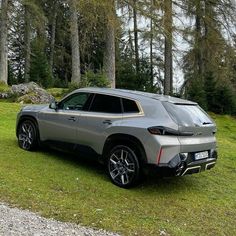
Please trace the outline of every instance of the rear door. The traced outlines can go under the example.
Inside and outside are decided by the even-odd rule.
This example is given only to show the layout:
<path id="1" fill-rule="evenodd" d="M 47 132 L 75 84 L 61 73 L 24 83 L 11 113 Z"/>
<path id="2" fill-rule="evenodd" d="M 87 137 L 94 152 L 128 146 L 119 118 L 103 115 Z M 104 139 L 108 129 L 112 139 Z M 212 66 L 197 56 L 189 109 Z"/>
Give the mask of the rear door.
<path id="1" fill-rule="evenodd" d="M 103 145 L 107 136 L 107 130 L 118 124 L 123 118 L 121 105 L 121 101 L 120 97 L 102 94 L 95 94 L 93 100 L 89 109 L 89 111 L 85 111 L 81 113 L 80 124 L 81 128 L 78 133 L 78 139 L 80 142 L 82 144 L 90 147 L 98 153 L 102 153 Z"/>

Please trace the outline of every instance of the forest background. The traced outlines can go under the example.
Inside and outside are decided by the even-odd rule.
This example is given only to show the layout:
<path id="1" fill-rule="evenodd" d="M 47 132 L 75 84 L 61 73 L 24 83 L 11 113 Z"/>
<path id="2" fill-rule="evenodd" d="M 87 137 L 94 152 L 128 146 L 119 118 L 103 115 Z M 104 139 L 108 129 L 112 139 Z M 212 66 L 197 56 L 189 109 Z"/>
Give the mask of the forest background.
<path id="1" fill-rule="evenodd" d="M 223 114 L 236 114 L 236 5 L 235 0 L 91 0 L 1 0 L 0 23 L 0 84 L 9 85 L 33 81 L 46 88 L 55 87 L 80 87 L 89 86 L 112 87 L 139 90 L 177 96 L 198 102 L 206 110 Z"/>

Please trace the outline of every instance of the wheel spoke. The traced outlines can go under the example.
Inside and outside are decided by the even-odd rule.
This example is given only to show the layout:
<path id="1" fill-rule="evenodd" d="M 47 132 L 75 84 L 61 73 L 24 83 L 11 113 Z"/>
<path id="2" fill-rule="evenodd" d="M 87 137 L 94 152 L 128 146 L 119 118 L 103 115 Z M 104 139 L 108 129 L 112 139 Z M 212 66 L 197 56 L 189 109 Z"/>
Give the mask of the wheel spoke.
<path id="1" fill-rule="evenodd" d="M 26 140 L 26 135 L 22 134 L 19 135 L 19 140 L 22 141 Z"/>
<path id="2" fill-rule="evenodd" d="M 129 177 L 127 173 L 125 174 L 127 182 L 128 184 L 129 181 Z"/>
<path id="3" fill-rule="evenodd" d="M 134 172 L 135 170 L 135 164 L 133 163 L 129 163 L 127 157 L 125 160 L 126 170 L 129 172 Z"/>
<path id="4" fill-rule="evenodd" d="M 123 186 L 125 183 L 124 175 L 121 175 L 121 179 Z"/>
<path id="5" fill-rule="evenodd" d="M 116 165 L 119 160 L 119 158 L 113 153 L 110 159 L 115 165 L 116 162 Z"/>
<path id="6" fill-rule="evenodd" d="M 32 139 L 29 139 L 27 140 L 30 145 L 32 144 Z"/>
<path id="7" fill-rule="evenodd" d="M 123 162 L 124 156 L 123 158 L 124 154 L 124 150 L 122 148 L 121 152 L 121 156 L 120 157 Z"/>
<path id="8" fill-rule="evenodd" d="M 110 161 L 115 165 L 117 165 L 117 162 L 113 159 L 111 157 Z"/>
<path id="9" fill-rule="evenodd" d="M 119 172 L 117 168 L 116 168 L 110 172 L 112 178 L 115 179 L 119 176 Z M 116 172 L 118 173 L 115 173 Z"/>
<path id="10" fill-rule="evenodd" d="M 25 125 L 26 124 L 22 125 L 22 130 L 25 134 L 26 133 L 26 129 Z"/>
<path id="11" fill-rule="evenodd" d="M 128 152 L 122 149 L 121 150 L 121 156 L 120 157 L 121 161 L 123 161 L 127 158 L 128 154 Z"/>
<path id="12" fill-rule="evenodd" d="M 29 126 L 28 131 L 28 132 L 31 136 L 33 130 L 31 126 Z"/>
<path id="13" fill-rule="evenodd" d="M 125 151 L 125 155 L 124 159 L 127 159 L 128 155 L 128 153 L 129 152 Z"/>
<path id="14" fill-rule="evenodd" d="M 124 186 L 126 184 L 129 183 L 129 178 L 127 174 L 125 173 L 121 175 L 121 181 Z"/>
<path id="15" fill-rule="evenodd" d="M 27 140 L 24 140 L 22 145 L 24 149 L 27 149 L 29 145 L 28 144 Z"/>
<path id="16" fill-rule="evenodd" d="M 129 164 L 126 168 L 128 172 L 134 172 L 135 170 L 135 165 L 133 163 L 129 163 Z"/>
<path id="17" fill-rule="evenodd" d="M 24 140 L 23 144 L 23 148 L 26 149 L 27 148 L 27 144 Z"/>
<path id="18" fill-rule="evenodd" d="M 127 172 L 131 173 L 136 172 L 134 171 L 136 170 L 132 169 L 127 168 Z"/>

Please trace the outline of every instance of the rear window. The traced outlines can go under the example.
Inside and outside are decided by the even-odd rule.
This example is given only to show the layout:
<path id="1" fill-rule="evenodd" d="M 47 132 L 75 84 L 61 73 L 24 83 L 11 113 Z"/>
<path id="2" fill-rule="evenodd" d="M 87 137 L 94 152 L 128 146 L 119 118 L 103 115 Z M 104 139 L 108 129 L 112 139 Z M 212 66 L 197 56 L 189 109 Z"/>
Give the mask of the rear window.
<path id="1" fill-rule="evenodd" d="M 181 104 L 174 104 L 167 102 L 163 102 L 163 104 L 169 114 L 176 123 L 182 126 L 200 126 L 210 124 L 212 124 L 212 122 L 208 115 L 197 105 Z"/>
<path id="2" fill-rule="evenodd" d="M 122 113 L 121 104 L 120 98 L 118 97 L 106 95 L 98 94 L 96 94 L 94 99 L 90 108 L 90 111 L 95 112 L 112 113 Z"/>

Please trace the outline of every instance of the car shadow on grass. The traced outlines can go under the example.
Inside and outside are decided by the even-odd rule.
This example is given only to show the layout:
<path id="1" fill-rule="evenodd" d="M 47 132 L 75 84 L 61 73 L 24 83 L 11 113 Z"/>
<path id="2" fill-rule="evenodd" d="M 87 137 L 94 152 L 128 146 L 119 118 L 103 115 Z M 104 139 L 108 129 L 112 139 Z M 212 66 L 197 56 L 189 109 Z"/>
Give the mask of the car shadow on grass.
<path id="1" fill-rule="evenodd" d="M 70 165 L 77 166 L 89 172 L 99 178 L 103 181 L 112 184 L 108 176 L 105 164 L 101 164 L 98 160 L 98 156 L 84 153 L 77 154 L 73 153 L 62 152 L 54 149 L 44 147 L 43 150 L 44 153 L 52 158 L 57 159 L 65 163 L 69 163 Z M 140 190 L 145 191 L 145 189 L 150 189 L 150 188 L 158 190 L 166 193 L 170 192 L 181 191 L 183 186 L 191 188 L 192 185 L 194 185 L 194 181 L 190 178 L 182 177 L 162 177 L 157 173 L 152 171 L 143 175 L 138 185 L 128 190 L 131 191 L 135 191 Z"/>
<path id="2" fill-rule="evenodd" d="M 104 175 L 105 170 L 105 166 L 100 163 L 99 163 L 97 154 L 95 155 L 84 153 L 79 153 L 79 154 L 71 152 L 65 152 L 59 151 L 55 149 L 51 148 L 44 147 L 39 150 L 40 151 L 41 151 L 45 154 L 50 156 L 52 158 L 57 159 L 65 163 L 67 163 L 74 166 L 79 166 L 77 167 L 83 168 L 92 172 L 99 175 Z"/>
<path id="3" fill-rule="evenodd" d="M 40 153 L 49 157 L 50 158 L 58 160 L 63 163 L 78 167 L 82 169 L 86 170 L 86 172 L 91 172 L 91 175 L 96 176 L 96 179 L 99 178 L 105 183 L 109 183 L 113 186 L 109 178 L 106 169 L 106 165 L 99 163 L 97 155 L 93 155 L 85 153 L 81 153 L 77 154 L 77 153 L 64 152 L 51 148 L 46 147 L 42 147 L 34 152 Z M 143 194 L 146 190 L 150 194 L 148 190 L 152 189 L 154 194 L 154 192 L 161 193 L 167 193 L 165 194 L 176 192 L 180 192 L 185 188 L 190 188 L 195 185 L 194 180 L 190 177 L 160 177 L 157 172 L 152 171 L 144 175 L 143 174 L 141 180 L 138 185 L 131 188 L 126 191 L 135 191 L 137 192 L 142 191 Z M 120 188 L 115 186 L 113 187 L 118 189 Z M 15 142 L 15 145 L 18 146 L 17 142 Z"/>

